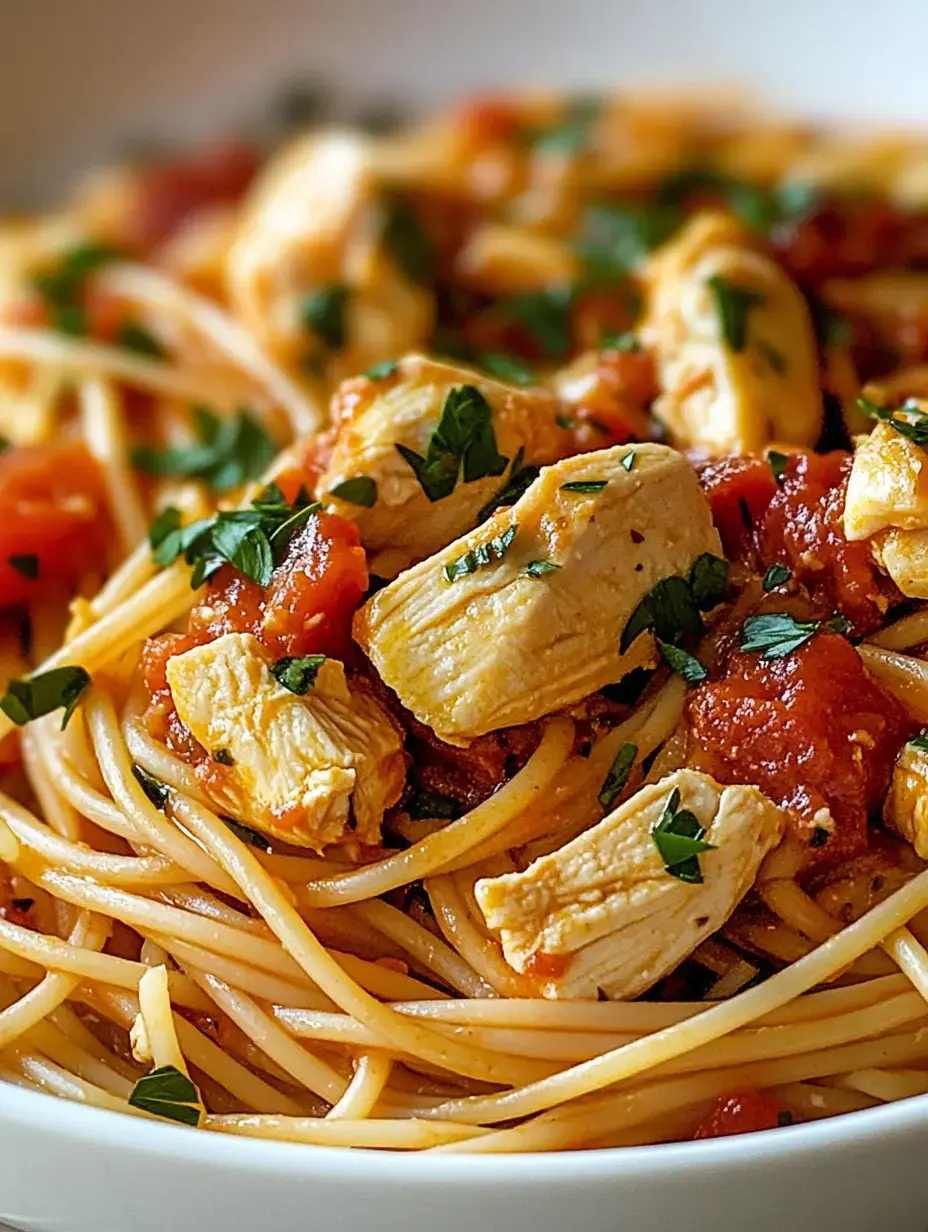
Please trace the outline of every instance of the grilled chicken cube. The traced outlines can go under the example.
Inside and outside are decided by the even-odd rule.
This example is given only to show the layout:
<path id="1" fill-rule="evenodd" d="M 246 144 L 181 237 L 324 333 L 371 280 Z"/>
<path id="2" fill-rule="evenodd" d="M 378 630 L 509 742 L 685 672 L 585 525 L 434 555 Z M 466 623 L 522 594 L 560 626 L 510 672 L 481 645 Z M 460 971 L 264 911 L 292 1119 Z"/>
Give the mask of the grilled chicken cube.
<path id="1" fill-rule="evenodd" d="M 820 434 L 822 415 L 816 348 L 810 315 L 802 295 L 778 264 L 730 217 L 707 213 L 696 216 L 674 237 L 654 253 L 644 272 L 648 303 L 640 338 L 655 351 L 662 393 L 655 403 L 654 414 L 666 425 L 678 447 L 698 447 L 715 454 L 756 451 L 773 440 L 810 447 Z"/>
<path id="2" fill-rule="evenodd" d="M 338 379 L 423 344 L 431 332 L 434 310 L 432 294 L 411 281 L 393 258 L 383 240 L 386 197 L 376 167 L 375 145 L 357 134 L 334 131 L 307 135 L 284 147 L 265 167 L 243 207 L 241 225 L 228 259 L 228 290 L 232 307 L 274 357 L 298 371 L 308 358 L 331 379 Z"/>
<path id="3" fill-rule="evenodd" d="M 928 456 L 923 448 L 885 422 L 880 422 L 856 450 L 847 489 L 844 517 L 845 536 L 850 540 L 871 539 L 874 554 L 904 595 L 914 598 L 928 598 Z"/>
<path id="4" fill-rule="evenodd" d="M 643 788 L 610 815 L 559 850 L 540 858 L 523 871 L 476 882 L 476 897 L 488 926 L 499 934 L 506 959 L 518 973 L 536 974 L 546 998 L 595 998 L 600 988 L 612 999 L 633 999 L 669 972 L 724 923 L 754 881 L 762 860 L 780 841 L 786 822 L 785 813 L 753 786 L 723 787 L 705 773 L 684 769 Z M 703 841 L 713 846 L 697 856 L 701 884 L 683 880 L 668 870 L 652 832 L 677 791 L 679 809 L 691 812 L 704 831 Z"/>
<path id="5" fill-rule="evenodd" d="M 478 375 L 475 371 L 414 355 L 403 359 L 389 375 L 375 379 L 361 378 L 346 383 L 334 397 L 334 416 L 337 432 L 331 462 L 319 481 L 318 492 L 324 500 L 344 483 L 361 477 L 374 482 L 374 503 L 369 507 L 336 498 L 332 502 L 341 514 L 356 520 L 365 548 L 377 555 L 372 571 L 390 578 L 413 562 L 433 554 L 474 526 L 480 511 L 510 476 L 521 450 L 522 465 L 549 463 L 566 450 L 567 433 L 556 424 L 557 404 L 553 396 L 539 389 L 520 389 Z M 481 414 L 488 421 L 494 453 L 509 463 L 475 466 L 481 477 L 469 478 L 466 457 L 450 492 L 429 496 L 401 447 L 425 459 L 440 423 L 444 425 L 461 391 L 477 391 L 459 422 L 472 440 L 477 440 L 476 420 Z"/>
<path id="6" fill-rule="evenodd" d="M 272 663 L 258 641 L 250 634 L 232 633 L 169 659 L 166 674 L 178 715 L 213 758 L 201 768 L 203 781 L 219 808 L 282 841 L 320 851 L 326 846 L 346 839 L 374 845 L 379 839 L 383 811 L 399 798 L 405 779 L 404 737 L 389 714 L 363 686 L 347 683 L 342 663 L 327 659 L 320 668 L 313 688 L 302 696 L 282 686 L 271 672 Z"/>
<path id="7" fill-rule="evenodd" d="M 910 743 L 904 746 L 898 757 L 894 769 L 890 789 L 884 802 L 883 814 L 887 826 L 909 841 L 920 859 L 928 859 L 928 752 Z"/>
<path id="8" fill-rule="evenodd" d="M 634 669 L 656 663 L 654 636 L 643 632 L 620 654 L 619 641 L 634 610 L 660 580 L 688 573 L 698 556 L 721 553 L 720 542 L 694 471 L 683 456 L 662 445 L 620 446 L 570 458 L 545 469 L 516 504 L 405 573 L 375 595 L 355 617 L 354 634 L 385 682 L 415 716 L 449 743 L 464 744 L 485 733 L 538 718 L 577 701 Z"/>

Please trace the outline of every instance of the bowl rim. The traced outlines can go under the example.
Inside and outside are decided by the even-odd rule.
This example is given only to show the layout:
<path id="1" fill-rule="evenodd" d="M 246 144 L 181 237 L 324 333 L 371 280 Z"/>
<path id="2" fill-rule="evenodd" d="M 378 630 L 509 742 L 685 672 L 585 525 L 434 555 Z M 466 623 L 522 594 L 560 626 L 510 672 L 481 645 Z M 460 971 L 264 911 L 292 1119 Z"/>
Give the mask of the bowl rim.
<path id="1" fill-rule="evenodd" d="M 928 1095 L 916 1096 L 878 1107 L 788 1127 L 777 1133 L 766 1131 L 698 1141 L 615 1148 L 511 1154 L 435 1154 L 321 1146 L 210 1132 L 192 1132 L 188 1128 L 83 1105 L 48 1093 L 30 1090 L 1 1081 L 0 1130 L 22 1126 L 49 1134 L 49 1139 L 79 1140 L 80 1146 L 144 1152 L 147 1159 L 263 1174 L 270 1178 L 349 1179 L 373 1184 L 398 1183 L 539 1183 L 554 1187 L 586 1180 L 630 1178 L 665 1173 L 714 1172 L 741 1165 L 756 1167 L 814 1152 L 818 1158 L 823 1150 L 859 1149 L 878 1137 L 883 1150 L 892 1138 L 903 1137 L 915 1126 L 928 1124 Z"/>

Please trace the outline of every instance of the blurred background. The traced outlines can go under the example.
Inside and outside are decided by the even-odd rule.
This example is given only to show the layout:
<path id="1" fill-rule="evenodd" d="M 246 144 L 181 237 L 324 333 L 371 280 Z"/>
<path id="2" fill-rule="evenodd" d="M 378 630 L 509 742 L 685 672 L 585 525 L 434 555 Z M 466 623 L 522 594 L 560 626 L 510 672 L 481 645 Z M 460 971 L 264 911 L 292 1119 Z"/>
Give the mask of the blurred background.
<path id="1" fill-rule="evenodd" d="M 928 114 L 928 85 L 924 69 L 928 8 L 921 0 L 574 0 L 566 4 L 540 0 L 152 0 L 0 0 L 0 205 L 9 209 L 47 195 L 79 169 L 132 145 L 182 138 L 190 142 L 223 134 L 262 135 L 278 121 L 280 97 L 292 88 L 324 85 L 336 90 L 335 104 L 345 115 L 402 101 L 410 107 L 497 85 L 553 83 L 621 88 L 644 84 L 738 83 L 752 87 L 767 101 L 809 114 L 913 121 Z"/>

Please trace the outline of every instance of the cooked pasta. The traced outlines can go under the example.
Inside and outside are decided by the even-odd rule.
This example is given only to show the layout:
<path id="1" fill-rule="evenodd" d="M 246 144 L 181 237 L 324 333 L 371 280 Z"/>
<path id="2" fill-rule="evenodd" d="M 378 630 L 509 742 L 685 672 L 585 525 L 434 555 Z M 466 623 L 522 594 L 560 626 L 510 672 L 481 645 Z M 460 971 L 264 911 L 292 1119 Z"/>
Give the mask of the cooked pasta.
<path id="1" fill-rule="evenodd" d="M 919 142 L 865 140 L 691 102 L 550 96 L 481 98 L 395 135 L 313 129 L 260 156 L 241 147 L 91 177 L 57 212 L 7 222 L 0 238 L 0 1080 L 101 1108 L 227 1133 L 327 1146 L 468 1152 L 597 1149 L 780 1128 L 928 1093 L 928 487 L 928 249 Z"/>

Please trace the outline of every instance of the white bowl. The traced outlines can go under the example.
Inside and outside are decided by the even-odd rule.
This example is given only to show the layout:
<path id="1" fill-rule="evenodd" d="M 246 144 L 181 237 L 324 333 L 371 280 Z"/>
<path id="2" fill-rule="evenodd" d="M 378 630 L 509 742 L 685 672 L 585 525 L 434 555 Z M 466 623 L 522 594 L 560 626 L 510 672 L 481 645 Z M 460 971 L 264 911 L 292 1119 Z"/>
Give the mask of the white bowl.
<path id="1" fill-rule="evenodd" d="M 0 196 L 7 204 L 49 191 L 132 135 L 201 137 L 256 120 L 281 81 L 315 75 L 339 84 L 347 98 L 407 97 L 422 103 L 451 94 L 521 81 L 603 86 L 740 81 L 799 111 L 872 120 L 916 120 L 924 116 L 924 51 L 928 11 L 918 0 L 803 0 L 572 0 L 568 6 L 537 0 L 369 0 L 214 0 L 112 0 L 0 0 Z M 524 1157 L 403 1156 L 322 1149 L 209 1135 L 84 1108 L 0 1084 L 0 1218 L 28 1232 L 299 1232 L 318 1226 L 334 1232 L 484 1232 L 523 1227 L 542 1232 L 925 1232 L 928 1219 L 928 1101 L 919 1099 L 829 1122 L 723 1140 L 648 1148 Z"/>

